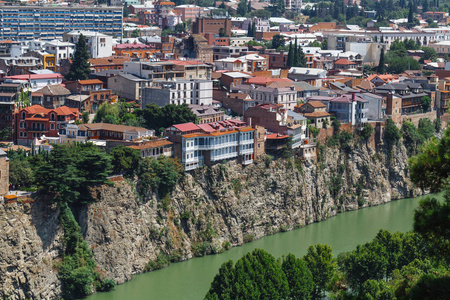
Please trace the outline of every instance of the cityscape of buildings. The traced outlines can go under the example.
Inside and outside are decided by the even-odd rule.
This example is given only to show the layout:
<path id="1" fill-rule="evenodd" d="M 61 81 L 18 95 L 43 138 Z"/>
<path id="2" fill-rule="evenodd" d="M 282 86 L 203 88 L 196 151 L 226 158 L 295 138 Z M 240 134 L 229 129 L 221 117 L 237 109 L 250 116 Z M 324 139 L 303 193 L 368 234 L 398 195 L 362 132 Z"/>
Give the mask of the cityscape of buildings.
<path id="1" fill-rule="evenodd" d="M 399 126 L 407 120 L 417 124 L 421 118 L 448 120 L 448 102 L 450 98 L 450 65 L 446 61 L 450 52 L 450 30 L 448 12 L 424 12 L 416 15 L 418 24 L 406 27 L 403 20 L 389 20 L 386 26 L 377 26 L 376 11 L 360 11 L 368 20 L 365 26 L 328 22 L 310 22 L 284 17 L 231 16 L 239 13 L 237 2 L 226 2 L 224 7 L 202 7 L 192 4 L 177 5 L 173 2 L 111 1 L 110 5 L 90 5 L 86 3 L 23 5 L 3 3 L 0 9 L 0 129 L 9 132 L 4 141 L 29 147 L 45 147 L 50 150 L 52 144 L 90 141 L 107 149 L 119 144 L 138 150 L 142 157 L 176 156 L 187 171 L 226 160 L 235 160 L 244 165 L 249 164 L 265 153 L 277 153 L 286 146 L 296 149 L 305 157 L 316 157 L 316 143 L 334 134 L 329 130 L 335 118 L 350 132 L 356 132 L 368 124 L 380 131 L 388 117 Z M 154 104 L 159 107 L 186 104 L 197 118 L 196 123 L 174 124 L 156 136 L 156 128 L 92 122 L 96 113 L 105 102 L 114 105 L 124 101 L 135 109 Z M 85 37 L 89 56 L 90 73 L 87 79 L 73 80 L 66 79 L 74 59 L 81 34 Z M 390 65 L 381 59 L 400 43 L 412 40 L 417 49 L 405 49 L 405 56 L 421 67 L 412 69 L 410 64 L 399 72 L 388 72 Z M 295 15 L 302 15 L 308 4 L 285 0 L 285 9 Z M 248 13 L 269 9 L 276 4 L 250 1 Z M 295 45 L 299 47 L 302 57 L 293 59 Z M 91 123 L 81 122 L 83 113 L 88 113 Z M 430 106 L 425 106 L 424 99 L 430 99 Z M 382 61 L 382 73 L 376 68 Z"/>

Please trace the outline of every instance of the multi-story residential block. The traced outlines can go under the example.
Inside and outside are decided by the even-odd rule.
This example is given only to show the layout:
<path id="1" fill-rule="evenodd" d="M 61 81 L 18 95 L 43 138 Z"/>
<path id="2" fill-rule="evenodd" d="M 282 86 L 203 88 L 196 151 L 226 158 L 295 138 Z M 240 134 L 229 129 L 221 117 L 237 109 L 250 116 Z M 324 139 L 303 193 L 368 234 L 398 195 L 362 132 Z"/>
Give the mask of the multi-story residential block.
<path id="1" fill-rule="evenodd" d="M 15 130 L 15 114 L 17 94 L 9 92 L 0 92 L 0 130 L 9 128 L 10 132 L 10 135 L 6 137 L 6 141 L 14 141 L 14 137 L 13 134 Z"/>
<path id="2" fill-rule="evenodd" d="M 186 79 L 187 80 L 193 79 L 210 80 L 212 71 L 212 66 L 196 61 L 183 61 L 169 60 L 171 61 L 149 62 L 134 62 L 130 61 L 124 63 L 124 73 L 132 74 L 141 78 L 146 78 L 156 80 Z"/>
<path id="3" fill-rule="evenodd" d="M 110 89 L 121 98 L 131 101 L 136 101 L 140 104 L 142 101 L 142 91 L 145 87 L 149 87 L 152 79 L 144 79 L 136 76 L 132 74 L 124 74 L 120 73 L 115 76 L 107 78 L 108 84 L 108 88 Z"/>
<path id="4" fill-rule="evenodd" d="M 227 36 L 231 36 L 231 19 L 227 18 L 209 18 L 203 17 L 201 18 L 197 18 L 193 24 L 192 26 L 194 35 L 195 34 L 212 33 L 219 34 L 221 29 L 222 29 Z"/>
<path id="5" fill-rule="evenodd" d="M 54 40 L 46 43 L 43 46 L 46 52 L 55 55 L 55 64 L 59 64 L 60 60 L 65 59 L 71 59 L 75 50 L 75 44 L 67 42 L 62 42 L 58 40 Z"/>
<path id="6" fill-rule="evenodd" d="M 239 85 L 234 87 L 233 91 L 237 92 L 241 92 L 249 94 L 256 104 L 278 104 L 282 105 L 286 109 L 293 110 L 297 102 L 297 92 L 295 86 L 287 87 L 279 87 L 276 81 L 269 86 L 257 86 L 246 84 Z"/>
<path id="7" fill-rule="evenodd" d="M 181 20 L 184 22 L 190 20 L 193 22 L 198 18 L 204 17 L 207 14 L 204 7 L 200 7 L 196 5 L 188 4 L 184 5 L 181 5 L 177 6 L 173 9 L 175 13 L 179 14 L 181 16 Z"/>
<path id="8" fill-rule="evenodd" d="M 426 96 L 430 96 L 429 94 L 424 92 L 421 83 L 404 82 L 406 83 L 388 83 L 377 87 L 375 93 L 381 96 L 387 96 L 390 94 L 392 94 L 401 99 L 401 115 L 417 113 L 422 111 L 422 103 L 421 99 Z M 432 101 L 431 106 L 434 109 L 434 97 L 430 97 Z M 388 96 L 388 103 L 390 101 Z"/>
<path id="9" fill-rule="evenodd" d="M 255 106 L 255 101 L 246 93 L 228 93 L 226 94 L 228 95 L 221 99 L 222 105 L 224 108 L 229 109 L 233 112 L 239 115 L 244 115 L 245 111 L 250 107 Z"/>
<path id="10" fill-rule="evenodd" d="M 237 86 L 243 84 L 247 79 L 254 77 L 248 73 L 242 72 L 227 72 L 222 74 L 221 79 L 221 84 L 228 90 L 232 90 Z"/>
<path id="11" fill-rule="evenodd" d="M 81 119 L 81 113 L 75 108 L 69 108 L 65 106 L 62 106 L 55 109 L 48 109 L 38 105 L 33 105 L 20 109 L 15 118 L 16 120 L 16 130 L 17 134 L 16 139 L 18 144 L 29 146 L 35 138 L 40 138 L 43 134 L 47 137 L 58 137 L 58 130 L 64 128 L 69 124 Z"/>
<path id="12" fill-rule="evenodd" d="M 283 69 L 287 68 L 287 61 L 288 53 L 282 50 L 279 52 L 270 52 L 265 55 L 268 56 L 269 68 L 270 69 L 277 69 L 281 68 Z"/>
<path id="13" fill-rule="evenodd" d="M 334 114 L 338 120 L 342 123 L 348 123 L 354 126 L 362 127 L 368 120 L 366 115 L 368 111 L 367 106 L 368 101 L 356 95 L 356 92 L 351 94 L 345 94 L 341 96 L 337 97 L 333 97 L 328 101 L 323 101 L 327 106 L 327 111 Z"/>
<path id="14" fill-rule="evenodd" d="M 239 58 L 247 61 L 247 71 L 252 73 L 255 72 L 260 71 L 264 71 L 268 70 L 269 66 L 268 60 L 266 57 L 256 54 L 249 54 L 239 57 Z"/>
<path id="15" fill-rule="evenodd" d="M 111 57 L 97 58 L 89 59 L 90 66 L 91 70 L 92 73 L 96 73 L 104 71 L 113 70 L 119 70 L 123 69 L 124 62 L 128 61 L 131 59 L 129 57 L 121 56 L 109 56 Z"/>
<path id="16" fill-rule="evenodd" d="M 295 81 L 291 83 L 296 87 L 297 93 L 297 100 L 302 101 L 304 101 L 307 97 L 318 96 L 320 91 L 320 89 L 319 88 L 307 83 L 308 82 L 300 81 Z"/>
<path id="17" fill-rule="evenodd" d="M 71 91 L 59 84 L 49 85 L 42 88 L 32 93 L 32 105 L 38 105 L 42 106 L 47 109 L 55 109 L 61 106 L 65 106 L 65 100 L 67 96 L 71 95 Z"/>
<path id="18" fill-rule="evenodd" d="M 40 59 L 35 57 L 29 56 L 25 56 L 23 57 L 0 57 L 0 70 L 4 72 L 4 74 L 11 76 L 15 75 L 19 75 L 28 74 L 30 70 L 42 68 L 42 65 Z"/>
<path id="19" fill-rule="evenodd" d="M 241 57 L 244 52 L 248 52 L 248 47 L 246 46 L 214 46 L 212 47 L 213 51 L 213 55 L 214 61 L 231 57 Z"/>
<path id="20" fill-rule="evenodd" d="M 301 115 L 290 110 L 285 109 L 273 104 L 262 104 L 247 109 L 244 115 L 244 120 L 249 123 L 261 126 L 270 132 L 284 135 L 291 136 L 293 141 L 292 148 L 297 148 L 311 143 L 308 138 L 307 119 Z"/>
<path id="21" fill-rule="evenodd" d="M 89 52 L 91 58 L 99 58 L 108 57 L 112 56 L 112 36 L 97 32 L 88 31 L 80 30 L 73 31 L 67 32 L 63 34 L 63 39 L 64 41 L 76 44 L 78 40 L 81 33 L 86 39 Z"/>
<path id="22" fill-rule="evenodd" d="M 252 163 L 255 157 L 255 134 L 254 136 L 255 129 L 240 120 L 229 120 L 198 125 L 191 123 L 187 123 L 174 125 L 168 128 L 164 132 L 165 136 L 168 136 L 170 141 L 174 142 L 174 148 L 175 156 L 179 157 L 186 171 L 192 170 L 204 165 L 210 165 L 225 160 L 238 159 L 242 164 L 246 165 Z M 264 136 L 259 138 L 264 140 Z"/>
<path id="23" fill-rule="evenodd" d="M 218 35 L 220 34 L 209 33 L 205 33 L 201 35 L 203 35 L 207 41 L 208 45 L 213 46 L 229 46 L 230 44 L 229 37 L 225 37 Z"/>
<path id="24" fill-rule="evenodd" d="M 161 107 L 170 104 L 185 104 L 208 105 L 212 105 L 212 89 L 213 85 L 212 81 L 204 80 L 178 80 L 174 81 L 154 81 L 150 87 L 143 89 L 142 96 L 142 108 L 149 104 L 154 103 Z"/>
<path id="25" fill-rule="evenodd" d="M 85 6 L 81 7 L 71 6 L 2 6 L 0 13 L 0 39 L 18 39 L 22 40 L 31 39 L 39 39 L 46 40 L 61 39 L 64 32 L 75 30 L 81 30 L 96 31 L 118 37 L 122 37 L 122 30 L 123 16 L 122 7 L 91 7 Z"/>
<path id="26" fill-rule="evenodd" d="M 101 80 L 97 79 L 90 79 L 88 80 L 82 80 L 71 82 L 67 82 L 65 85 L 72 93 L 82 95 L 89 95 L 89 97 L 86 101 L 84 106 L 84 110 L 94 114 L 98 109 L 101 104 L 109 100 L 112 94 L 111 89 L 105 89 L 104 84 Z"/>
<path id="27" fill-rule="evenodd" d="M 245 73 L 248 69 L 247 62 L 245 59 L 237 58 L 225 58 L 223 59 L 216 60 L 214 61 L 216 68 L 216 70 L 225 70 L 239 72 L 244 71 Z"/>
<path id="28" fill-rule="evenodd" d="M 439 116 L 443 116 L 447 114 L 448 114 L 448 110 L 450 101 L 450 81 L 446 78 L 444 79 L 439 81 L 438 88 L 439 98 L 438 96 L 439 101 L 437 101 L 436 106 L 437 111 Z"/>
<path id="29" fill-rule="evenodd" d="M 47 74 L 33 74 L 23 75 L 5 76 L 5 83 L 16 83 L 14 82 L 26 83 L 30 87 L 32 92 L 51 84 L 61 84 L 63 79 L 62 75 L 58 73 L 51 73 Z"/>
<path id="30" fill-rule="evenodd" d="M 450 20 L 446 12 L 442 12 L 426 11 L 428 12 L 423 12 L 421 15 L 423 20 L 430 18 L 437 22 L 438 23 L 442 23 L 446 25 L 448 24 Z"/>
<path id="31" fill-rule="evenodd" d="M 116 56 L 123 56 L 137 58 L 151 58 L 152 56 L 156 51 L 154 47 L 147 45 L 135 43 L 131 44 L 126 43 L 122 44 L 118 44 L 113 47 L 113 50 Z"/>

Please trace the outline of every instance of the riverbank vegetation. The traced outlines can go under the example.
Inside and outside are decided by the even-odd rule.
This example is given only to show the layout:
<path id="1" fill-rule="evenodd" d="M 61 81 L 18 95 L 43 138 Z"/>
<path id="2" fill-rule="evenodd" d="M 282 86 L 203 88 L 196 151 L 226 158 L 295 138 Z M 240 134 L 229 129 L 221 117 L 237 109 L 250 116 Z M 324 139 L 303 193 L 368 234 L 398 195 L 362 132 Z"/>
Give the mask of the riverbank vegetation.
<path id="1" fill-rule="evenodd" d="M 215 277 L 205 299 L 322 299 L 325 294 L 334 299 L 447 299 L 450 294 L 450 191 L 449 187 L 450 171 L 450 129 L 446 129 L 442 140 L 432 137 L 419 148 L 419 153 L 410 159 L 411 177 L 414 183 L 424 189 L 436 191 L 446 188 L 443 202 L 428 197 L 421 201 L 414 214 L 414 231 L 405 233 L 391 233 L 382 229 L 372 241 L 358 246 L 352 251 L 339 254 L 337 258 L 333 257 L 331 248 L 325 245 L 311 246 L 304 258 L 297 258 L 291 254 L 276 260 L 273 256 L 261 249 L 257 249 L 238 260 L 235 264 L 231 261 L 224 263 Z M 290 262 L 287 268 L 286 261 Z"/>

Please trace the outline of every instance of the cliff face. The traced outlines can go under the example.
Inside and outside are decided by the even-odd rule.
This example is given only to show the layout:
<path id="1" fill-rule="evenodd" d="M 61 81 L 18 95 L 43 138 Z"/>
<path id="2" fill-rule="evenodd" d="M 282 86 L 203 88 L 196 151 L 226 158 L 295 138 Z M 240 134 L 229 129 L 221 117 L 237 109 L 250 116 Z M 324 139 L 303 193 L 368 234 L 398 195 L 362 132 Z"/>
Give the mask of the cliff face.
<path id="1" fill-rule="evenodd" d="M 61 246 L 60 239 L 63 233 L 59 226 L 59 215 L 57 210 L 41 202 L 36 202 L 32 204 L 16 204 L 0 205 L 0 298 L 9 299 L 58 299 L 61 292 L 61 286 L 57 274 L 52 265 L 57 262 Z"/>
<path id="2" fill-rule="evenodd" d="M 325 149 L 321 152 L 319 162 L 296 160 L 266 160 L 244 167 L 233 162 L 202 169 L 193 174 L 188 174 L 175 188 L 170 198 L 161 198 L 155 194 L 144 202 L 139 202 L 133 182 L 121 182 L 95 189 L 94 194 L 98 201 L 77 211 L 78 220 L 84 235 L 92 250 L 98 266 L 119 284 L 131 279 L 132 275 L 142 272 L 150 261 L 157 261 L 156 265 L 163 265 L 163 260 L 184 260 L 195 256 L 219 252 L 230 247 L 267 235 L 300 227 L 313 222 L 323 220 L 338 213 L 415 195 L 407 175 L 407 156 L 404 147 L 395 149 L 389 159 L 383 154 L 378 154 L 364 144 L 347 153 L 334 149 Z M 0 246 L 2 250 L 0 254 L 0 296 L 10 295 L 11 299 L 28 298 L 39 299 L 56 298 L 61 289 L 56 272 L 52 267 L 56 262 L 61 242 L 62 231 L 59 227 L 57 211 L 37 202 L 32 205 L 13 205 L 0 206 Z"/>
<path id="3" fill-rule="evenodd" d="M 372 148 L 363 145 L 354 148 L 349 154 L 333 149 L 325 149 L 321 156 L 321 162 L 290 160 L 263 161 L 244 167 L 233 162 L 218 165 L 189 174 L 176 187 L 170 199 L 160 199 L 156 194 L 143 203 L 139 203 L 132 184 L 122 183 L 97 190 L 98 202 L 90 205 L 80 216 L 80 225 L 100 267 L 119 283 L 129 280 L 132 275 L 143 271 L 149 261 L 154 261 L 163 254 L 170 260 L 181 260 L 204 254 L 220 252 L 226 248 L 244 243 L 267 235 L 300 227 L 335 215 L 339 212 L 375 205 L 414 195 L 407 173 L 407 156 L 404 147 L 395 149 L 388 162 L 385 155 L 376 153 Z"/>

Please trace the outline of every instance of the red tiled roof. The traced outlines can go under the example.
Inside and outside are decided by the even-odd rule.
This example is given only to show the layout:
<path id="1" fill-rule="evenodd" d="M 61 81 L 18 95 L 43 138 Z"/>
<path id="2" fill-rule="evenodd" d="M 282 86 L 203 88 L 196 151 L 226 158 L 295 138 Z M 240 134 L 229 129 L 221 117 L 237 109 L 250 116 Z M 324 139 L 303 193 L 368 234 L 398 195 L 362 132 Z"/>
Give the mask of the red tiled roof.
<path id="1" fill-rule="evenodd" d="M 285 78 L 271 78 L 267 77 L 257 76 L 256 77 L 250 78 L 245 81 L 246 83 L 251 84 L 255 84 L 266 85 L 266 84 L 278 81 L 283 81 L 292 82 L 292 80 Z"/>
<path id="2" fill-rule="evenodd" d="M 315 108 L 327 107 L 326 106 L 326 105 L 319 101 L 309 101 L 308 104 Z"/>
<path id="3" fill-rule="evenodd" d="M 62 106 L 55 109 L 53 110 L 59 115 L 68 115 L 72 114 L 77 115 L 79 113 L 78 108 L 71 108 L 66 106 Z"/>
<path id="4" fill-rule="evenodd" d="M 103 84 L 103 82 L 101 80 L 97 79 L 91 79 L 89 80 L 79 80 L 79 82 L 81 85 L 92 84 Z"/>
<path id="5" fill-rule="evenodd" d="M 339 60 L 335 61 L 335 64 L 342 65 L 354 65 L 357 63 L 348 60 L 348 59 L 343 58 L 341 59 L 337 59 Z"/>
<path id="6" fill-rule="evenodd" d="M 286 135 L 275 133 L 271 134 L 268 134 L 266 135 L 266 139 L 284 139 L 289 138 L 289 135 Z"/>
<path id="7" fill-rule="evenodd" d="M 195 124 L 191 122 L 187 123 L 181 124 L 179 124 L 172 126 L 179 130 L 183 132 L 196 130 L 200 130 L 200 127 L 199 127 Z"/>
<path id="8" fill-rule="evenodd" d="M 39 105 L 34 105 L 24 108 L 25 111 L 30 114 L 47 114 L 50 110 Z"/>
<path id="9" fill-rule="evenodd" d="M 327 112 L 314 112 L 312 113 L 304 113 L 304 116 L 307 117 L 313 118 L 324 117 L 330 116 L 331 115 Z"/>

